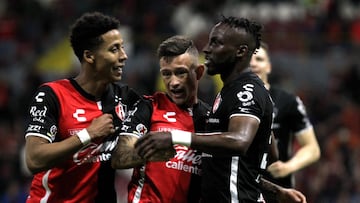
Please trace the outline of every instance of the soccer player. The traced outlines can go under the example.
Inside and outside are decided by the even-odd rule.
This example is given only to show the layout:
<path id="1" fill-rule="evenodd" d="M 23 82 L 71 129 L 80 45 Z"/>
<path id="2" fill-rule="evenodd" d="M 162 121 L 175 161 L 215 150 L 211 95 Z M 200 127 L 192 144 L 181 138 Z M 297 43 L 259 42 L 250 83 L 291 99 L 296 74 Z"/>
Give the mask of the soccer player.
<path id="1" fill-rule="evenodd" d="M 218 94 L 213 104 L 206 126 L 207 133 L 200 133 L 172 131 L 168 132 L 151 132 L 140 138 L 135 145 L 137 151 L 140 156 L 146 159 L 150 158 L 159 151 L 172 148 L 174 144 L 181 144 L 203 152 L 202 161 L 202 202 L 264 202 L 261 191 L 266 185 L 268 191 L 272 190 L 282 202 L 306 202 L 306 198 L 299 191 L 288 189 L 283 189 L 266 181 L 261 178 L 261 171 L 266 169 L 269 150 L 272 119 L 272 101 L 263 83 L 250 69 L 249 65 L 252 54 L 260 46 L 261 25 L 245 18 L 225 17 L 211 29 L 207 45 L 203 49 L 206 61 L 207 73 L 211 75 L 219 74 L 224 84 L 222 90 Z"/>
<path id="2" fill-rule="evenodd" d="M 174 203 L 199 202 L 200 194 L 201 154 L 195 150 L 183 145 L 175 145 L 176 155 L 174 156 L 174 150 L 160 152 L 158 155 L 146 161 L 137 155 L 135 151 L 134 144 L 141 136 L 150 131 L 169 131 L 180 130 L 192 132 L 204 132 L 205 122 L 207 116 L 209 112 L 209 106 L 197 98 L 198 83 L 204 72 L 204 65 L 198 63 L 198 51 L 193 42 L 193 41 L 183 36 L 174 36 L 167 39 L 160 44 L 158 48 L 158 53 L 160 68 L 160 73 L 166 88 L 166 93 L 158 92 L 151 96 L 146 97 L 144 101 L 135 106 L 134 110 L 131 110 L 131 116 L 125 122 L 123 128 L 126 132 L 122 132 L 116 149 L 113 154 L 112 161 L 113 168 L 126 168 L 135 167 L 133 176 L 129 185 L 129 194 L 128 198 L 129 202 L 169 202 Z"/>
<path id="3" fill-rule="evenodd" d="M 133 103 L 132 98 L 136 98 L 136 94 L 126 86 L 121 86 L 116 82 L 120 80 L 127 56 L 123 48 L 124 40 L 118 29 L 120 25 L 118 19 L 96 12 L 85 14 L 78 18 L 71 28 L 70 41 L 74 52 L 81 64 L 80 72 L 76 77 L 49 82 L 40 86 L 31 100 L 28 112 L 30 119 L 26 132 L 26 165 L 34 175 L 27 201 L 28 203 L 63 202 L 71 203 L 88 202 L 116 202 L 116 195 L 114 187 L 114 171 L 111 167 L 110 159 L 112 151 L 116 145 L 118 132 L 127 113 L 127 107 Z"/>
<path id="4" fill-rule="evenodd" d="M 259 76 L 261 80 L 265 83 L 265 86 L 269 91 L 274 103 L 274 116 L 273 131 L 275 136 L 279 155 L 279 160 L 272 164 L 266 169 L 269 173 L 267 177 L 269 180 L 285 187 L 295 187 L 293 173 L 317 161 L 320 157 L 320 150 L 313 127 L 307 115 L 305 106 L 299 97 L 289 93 L 277 87 L 271 86 L 269 82 L 268 77 L 272 69 L 268 46 L 265 42 L 261 42 L 260 47 L 252 57 L 250 64 L 252 71 Z M 292 157 L 292 149 L 294 137 L 300 146 L 300 147 Z"/>

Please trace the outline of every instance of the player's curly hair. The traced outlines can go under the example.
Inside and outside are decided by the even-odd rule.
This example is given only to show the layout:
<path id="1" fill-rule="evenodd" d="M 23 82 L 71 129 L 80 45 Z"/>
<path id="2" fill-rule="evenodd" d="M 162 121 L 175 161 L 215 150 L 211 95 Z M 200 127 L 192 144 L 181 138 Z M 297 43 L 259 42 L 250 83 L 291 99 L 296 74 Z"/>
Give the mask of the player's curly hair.
<path id="1" fill-rule="evenodd" d="M 118 29 L 120 26 L 120 22 L 116 18 L 109 16 L 103 14 L 99 12 L 89 12 L 84 14 L 79 18 L 75 22 L 70 29 L 70 42 L 76 56 L 82 62 L 83 58 L 83 54 L 84 50 L 93 50 L 97 48 L 103 41 L 101 35 L 113 29 Z"/>
<path id="2" fill-rule="evenodd" d="M 178 56 L 185 53 L 188 53 L 196 58 L 198 58 L 199 55 L 198 50 L 195 45 L 193 41 L 185 36 L 177 35 L 175 35 L 163 41 L 159 46 L 157 50 L 157 54 L 159 59 L 163 57 L 167 60 L 171 60 L 171 58 Z"/>
<path id="3" fill-rule="evenodd" d="M 253 47 L 254 50 L 259 48 L 260 47 L 261 37 L 261 32 L 263 28 L 264 27 L 260 24 L 254 21 L 252 21 L 246 18 L 241 18 L 232 16 L 228 17 L 222 16 L 222 17 L 219 23 L 226 24 L 230 26 L 232 28 L 240 28 L 245 29 L 246 32 L 252 35 L 255 41 L 255 47 Z"/>

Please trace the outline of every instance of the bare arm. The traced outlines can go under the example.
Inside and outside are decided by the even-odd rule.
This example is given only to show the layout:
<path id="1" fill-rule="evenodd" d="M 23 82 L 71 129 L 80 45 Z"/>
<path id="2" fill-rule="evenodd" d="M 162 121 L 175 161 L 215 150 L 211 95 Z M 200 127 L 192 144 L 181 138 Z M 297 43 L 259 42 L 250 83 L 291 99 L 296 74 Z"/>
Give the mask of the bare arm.
<path id="1" fill-rule="evenodd" d="M 84 147 L 78 136 L 71 136 L 61 141 L 57 142 L 49 143 L 49 141 L 44 138 L 39 137 L 35 136 L 29 136 L 26 138 L 25 151 L 25 158 L 28 169 L 33 173 L 37 173 L 41 171 L 46 170 L 53 167 L 57 164 L 68 158 L 83 147 Z M 105 114 L 93 120 L 89 127 L 87 129 L 91 139 L 101 138 L 107 136 L 115 132 L 112 120 L 112 114 Z"/>
<path id="2" fill-rule="evenodd" d="M 229 124 L 228 131 L 220 134 L 213 135 L 205 134 L 201 134 L 204 136 L 192 136 L 191 147 L 200 150 L 204 152 L 211 153 L 231 155 L 244 155 L 247 151 L 253 140 L 257 131 L 259 124 L 259 122 L 254 118 L 246 116 L 236 116 L 231 118 Z"/>
<path id="3" fill-rule="evenodd" d="M 228 155 L 241 155 L 246 153 L 255 136 L 256 132 L 258 128 L 259 122 L 254 118 L 246 116 L 237 116 L 230 119 L 229 128 L 228 126 L 229 132 L 222 133 L 216 134 L 199 134 L 191 133 L 191 147 L 195 149 L 200 150 L 204 152 L 216 154 L 221 155 L 221 154 Z M 151 132 L 139 139 L 135 145 L 136 149 L 140 156 L 146 159 L 152 156 L 160 150 L 171 149 L 173 146 L 172 140 L 170 132 Z"/>
<path id="4" fill-rule="evenodd" d="M 270 197 L 275 200 L 278 200 L 279 203 L 307 203 L 305 195 L 300 192 L 300 191 L 290 188 L 284 188 L 271 182 L 266 180 L 267 179 L 260 178 L 260 183 L 259 183 L 262 190 L 264 192 L 270 195 L 269 197 Z"/>
<path id="5" fill-rule="evenodd" d="M 296 135 L 296 138 L 301 147 L 300 148 L 291 159 L 285 162 L 278 161 L 272 164 L 268 167 L 268 171 L 275 177 L 283 177 L 295 172 L 317 161 L 320 157 L 320 148 L 316 139 L 315 134 L 313 128 L 309 128 Z"/>
<path id="6" fill-rule="evenodd" d="M 135 142 L 139 139 L 137 137 L 130 135 L 121 135 L 118 142 L 117 146 L 112 155 L 111 162 L 112 167 L 116 169 L 125 169 L 130 168 L 144 164 L 145 164 L 145 160 L 140 157 L 136 152 L 134 146 Z"/>

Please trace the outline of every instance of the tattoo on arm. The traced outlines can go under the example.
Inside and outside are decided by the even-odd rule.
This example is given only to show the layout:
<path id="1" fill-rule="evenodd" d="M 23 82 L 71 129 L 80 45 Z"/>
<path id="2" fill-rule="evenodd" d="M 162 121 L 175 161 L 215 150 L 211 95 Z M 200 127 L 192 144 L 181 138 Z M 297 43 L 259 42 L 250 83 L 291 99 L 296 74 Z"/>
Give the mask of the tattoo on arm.
<path id="1" fill-rule="evenodd" d="M 263 193 L 266 193 L 268 197 L 269 197 L 274 200 L 276 200 L 280 190 L 281 190 L 282 187 L 265 179 L 261 177 L 261 178 L 258 179 L 260 187 Z"/>
<path id="2" fill-rule="evenodd" d="M 144 164 L 145 162 L 136 152 L 134 146 L 135 141 L 136 142 L 137 138 L 133 136 L 120 136 L 119 139 L 118 143 L 113 155 L 112 159 L 116 160 L 112 160 L 113 166 L 115 166 L 115 168 L 123 169 L 135 167 Z"/>

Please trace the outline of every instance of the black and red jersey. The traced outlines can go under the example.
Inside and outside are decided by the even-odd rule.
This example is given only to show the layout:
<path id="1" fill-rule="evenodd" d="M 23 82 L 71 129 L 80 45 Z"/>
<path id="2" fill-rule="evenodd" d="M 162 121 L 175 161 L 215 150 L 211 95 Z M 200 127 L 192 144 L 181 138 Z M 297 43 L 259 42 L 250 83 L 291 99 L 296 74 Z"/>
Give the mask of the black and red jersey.
<path id="1" fill-rule="evenodd" d="M 293 138 L 300 132 L 309 128 L 313 127 L 307 115 L 305 106 L 299 97 L 289 93 L 283 90 L 276 87 L 270 87 L 270 94 L 273 100 L 274 104 L 274 116 L 273 131 L 275 136 L 279 154 L 279 160 L 286 162 L 291 158 L 293 150 Z M 294 187 L 294 176 L 292 175 L 282 178 L 274 178 L 269 174 L 266 175 L 267 179 L 284 187 Z"/>
<path id="2" fill-rule="evenodd" d="M 213 107 L 208 119 L 207 131 L 214 133 L 228 132 L 229 119 L 236 116 L 246 116 L 254 118 L 259 121 L 259 127 L 251 145 L 244 156 L 232 156 L 204 154 L 202 158 L 203 175 L 202 178 L 202 194 L 203 202 L 259 202 L 262 197 L 259 185 L 255 180 L 260 176 L 261 172 L 266 169 L 267 154 L 269 153 L 273 106 L 269 93 L 264 86 L 263 82 L 253 73 L 249 71 L 243 73 L 235 80 L 225 85 L 214 100 Z"/>
<path id="3" fill-rule="evenodd" d="M 185 146 L 175 145 L 176 154 L 173 158 L 165 162 L 147 162 L 145 165 L 135 168 L 129 187 L 129 202 L 176 203 L 194 202 L 198 202 L 200 197 L 200 176 L 202 172 L 201 165 L 201 153 Z M 152 96 L 147 98 L 148 100 L 141 103 L 130 113 L 131 115 L 122 127 L 127 131 L 120 134 L 125 135 L 130 135 L 139 137 L 150 131 L 163 131 L 180 130 L 192 132 L 204 132 L 205 122 L 209 109 L 208 105 L 200 101 L 191 108 L 184 109 L 179 107 L 174 103 L 163 93 L 156 93 Z"/>
<path id="4" fill-rule="evenodd" d="M 43 84 L 36 92 L 30 103 L 29 110 L 29 123 L 25 136 L 38 136 L 47 139 L 49 143 L 57 142 L 65 139 L 71 136 L 76 136 L 76 133 L 84 128 L 88 127 L 93 119 L 105 113 L 112 113 L 114 117 L 114 125 L 117 131 L 114 135 L 100 141 L 93 141 L 88 145 L 84 147 L 63 162 L 48 170 L 35 174 L 32 181 L 27 203 L 38 202 L 66 202 L 71 203 L 85 202 L 89 203 L 94 202 L 116 202 L 116 195 L 114 187 L 114 178 L 115 172 L 111 167 L 110 159 L 112 151 L 117 144 L 118 136 L 122 121 L 127 115 L 127 110 L 136 94 L 126 86 L 117 84 L 110 84 L 100 101 L 95 100 L 95 97 L 87 93 L 72 79 L 64 79 Z"/>

